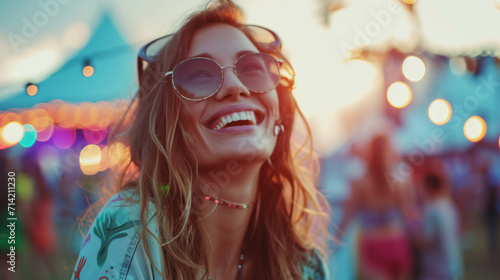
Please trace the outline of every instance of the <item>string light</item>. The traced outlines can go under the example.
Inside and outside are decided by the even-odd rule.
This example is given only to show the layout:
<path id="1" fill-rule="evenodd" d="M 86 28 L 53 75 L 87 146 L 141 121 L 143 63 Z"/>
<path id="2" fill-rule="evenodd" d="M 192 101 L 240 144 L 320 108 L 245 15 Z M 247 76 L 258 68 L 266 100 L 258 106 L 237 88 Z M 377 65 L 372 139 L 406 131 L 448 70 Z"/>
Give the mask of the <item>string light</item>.
<path id="1" fill-rule="evenodd" d="M 402 82 L 396 82 L 392 84 L 388 87 L 387 94 L 387 99 L 390 104 L 391 105 L 396 108 L 401 108 L 405 107 L 411 102 L 412 98 L 412 93 L 411 89 L 406 83 Z"/>
<path id="2" fill-rule="evenodd" d="M 437 125 L 441 125 L 445 124 L 451 119 L 452 113 L 452 108 L 448 101 L 447 101 L 443 99 L 436 99 L 429 105 L 428 112 L 429 119 L 435 124 Z"/>
<path id="3" fill-rule="evenodd" d="M 426 68 L 424 62 L 419 57 L 413 56 L 409 56 L 403 61 L 402 68 L 403 73 L 407 79 L 411 81 L 416 82 L 422 79 L 425 74 L 426 70 Z"/>
<path id="4" fill-rule="evenodd" d="M 91 77 L 94 73 L 94 69 L 92 65 L 90 63 L 90 59 L 89 61 L 88 59 L 84 61 L 84 66 L 82 70 L 83 75 L 86 77 Z"/>
<path id="5" fill-rule="evenodd" d="M 37 94 L 38 90 L 38 86 L 35 84 L 31 83 L 27 83 L 26 86 L 26 91 L 28 95 L 33 96 Z"/>
<path id="6" fill-rule="evenodd" d="M 485 136 L 487 128 L 485 121 L 480 117 L 478 116 L 472 116 L 465 122 L 463 130 L 464 130 L 464 134 L 467 139 L 472 142 L 477 142 L 481 140 Z"/>

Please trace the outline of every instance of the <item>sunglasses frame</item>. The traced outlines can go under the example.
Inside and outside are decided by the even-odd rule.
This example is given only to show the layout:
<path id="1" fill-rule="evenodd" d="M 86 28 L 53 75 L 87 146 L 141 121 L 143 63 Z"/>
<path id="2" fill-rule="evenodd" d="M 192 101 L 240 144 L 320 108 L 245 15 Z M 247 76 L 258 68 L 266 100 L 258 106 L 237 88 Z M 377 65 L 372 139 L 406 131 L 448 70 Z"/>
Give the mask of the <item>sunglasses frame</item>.
<path id="1" fill-rule="evenodd" d="M 173 33 L 158 38 L 151 41 L 146 44 L 139 49 L 137 59 L 137 69 L 139 85 L 144 72 L 147 68 L 144 67 L 144 62 L 148 63 L 155 63 L 156 57 L 160 49 L 164 47 L 171 39 L 175 33 Z M 257 44 L 262 45 L 270 46 L 275 49 L 281 50 L 282 44 L 281 40 L 277 34 L 273 31 L 267 28 L 257 25 L 241 25 L 248 33 L 251 33 L 252 39 L 256 41 Z M 152 48 L 156 48 L 159 50 L 151 54 L 148 51 Z M 268 36 L 267 40 L 258 36 Z M 279 60 L 279 67 L 282 65 L 283 61 Z M 270 41 L 269 38 L 273 38 Z M 180 96 L 184 97 L 179 93 Z M 163 77 L 167 76 L 165 74 Z M 179 92 L 176 90 L 177 94 Z"/>
<path id="2" fill-rule="evenodd" d="M 262 55 L 270 57 L 274 60 L 278 68 L 278 73 L 279 77 L 274 87 L 269 90 L 275 89 L 278 85 L 281 78 L 281 74 L 280 71 L 283 60 L 277 59 L 273 56 L 266 53 L 259 52 L 257 53 L 248 53 L 241 56 L 235 61 L 234 65 L 222 66 L 215 60 L 211 58 L 205 57 L 192 57 L 187 59 L 180 62 L 174 67 L 172 71 L 167 72 L 164 76 L 166 77 L 170 75 L 172 80 L 172 84 L 175 91 L 183 98 L 192 101 L 199 101 L 207 99 L 211 97 L 217 93 L 223 85 L 224 81 L 224 69 L 229 68 L 233 68 L 233 71 L 243 86 L 252 92 L 261 93 L 265 93 L 269 91 L 262 91 L 253 90 L 247 87 L 240 79 L 236 70 L 236 66 L 240 60 L 248 56 L 255 55 Z M 202 98 L 190 98 L 183 95 L 176 86 L 176 84 L 174 81 L 174 73 L 177 67 L 186 62 L 193 60 L 200 60 L 198 59 L 208 60 L 214 62 L 220 69 L 221 77 L 219 85 L 215 91 L 207 96 Z"/>

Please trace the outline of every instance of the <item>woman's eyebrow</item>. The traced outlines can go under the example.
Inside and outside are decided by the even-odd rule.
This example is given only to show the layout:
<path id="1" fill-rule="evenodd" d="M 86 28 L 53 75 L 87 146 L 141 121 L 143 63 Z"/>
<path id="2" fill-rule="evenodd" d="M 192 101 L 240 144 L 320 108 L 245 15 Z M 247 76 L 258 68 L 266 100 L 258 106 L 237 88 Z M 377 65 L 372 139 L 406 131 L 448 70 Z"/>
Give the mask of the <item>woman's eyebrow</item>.
<path id="1" fill-rule="evenodd" d="M 234 60 L 235 60 L 246 54 L 253 53 L 258 53 L 258 51 L 246 50 L 244 50 L 237 52 L 234 58 Z M 211 55 L 208 53 L 201 53 L 191 56 L 190 58 L 198 57 L 202 57 L 209 58 L 215 60 L 215 58 Z"/>
<path id="2" fill-rule="evenodd" d="M 236 54 L 234 59 L 236 60 L 237 59 L 246 54 L 253 53 L 257 53 L 257 52 L 250 50 L 243 50 L 241 51 Z"/>
<path id="3" fill-rule="evenodd" d="M 189 58 L 200 57 L 204 57 L 212 59 L 214 59 L 214 57 L 208 53 L 203 53 L 195 55 L 194 55 Z"/>

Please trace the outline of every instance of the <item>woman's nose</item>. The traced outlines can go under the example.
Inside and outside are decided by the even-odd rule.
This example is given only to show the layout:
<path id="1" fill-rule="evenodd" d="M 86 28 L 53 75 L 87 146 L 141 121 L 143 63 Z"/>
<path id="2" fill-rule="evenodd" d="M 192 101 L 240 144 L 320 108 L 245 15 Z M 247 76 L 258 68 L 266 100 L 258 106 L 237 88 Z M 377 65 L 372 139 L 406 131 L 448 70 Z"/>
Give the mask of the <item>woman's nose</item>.
<path id="1" fill-rule="evenodd" d="M 223 74 L 223 79 L 221 87 L 215 95 L 216 100 L 222 100 L 228 98 L 237 98 L 240 96 L 249 96 L 250 92 L 242 83 L 237 76 L 235 71 L 234 66 L 227 66 L 222 68 Z"/>

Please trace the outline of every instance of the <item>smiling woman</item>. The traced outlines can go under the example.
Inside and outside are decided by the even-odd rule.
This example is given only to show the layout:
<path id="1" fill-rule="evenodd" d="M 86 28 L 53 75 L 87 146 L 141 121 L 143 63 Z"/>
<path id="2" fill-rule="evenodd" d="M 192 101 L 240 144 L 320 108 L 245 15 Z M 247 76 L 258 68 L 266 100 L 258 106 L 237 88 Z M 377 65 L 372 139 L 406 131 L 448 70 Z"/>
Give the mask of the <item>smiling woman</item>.
<path id="1" fill-rule="evenodd" d="M 294 70 L 281 51 L 281 42 L 277 34 L 263 27 L 244 24 L 242 11 L 230 1 L 213 1 L 203 10 L 191 15 L 177 32 L 147 44 L 139 53 L 139 91 L 129 110 L 133 117 L 132 125 L 116 137 L 117 141 L 129 144 L 131 159 L 118 184 L 118 191 L 101 210 L 85 239 L 73 279 L 101 277 L 127 279 L 328 279 L 325 265 L 328 204 L 313 184 L 316 167 L 311 148 L 310 132 L 291 92 L 294 85 Z M 303 122 L 307 141 L 296 146 L 293 130 L 296 121 Z M 130 170 L 138 170 L 132 176 Z"/>

